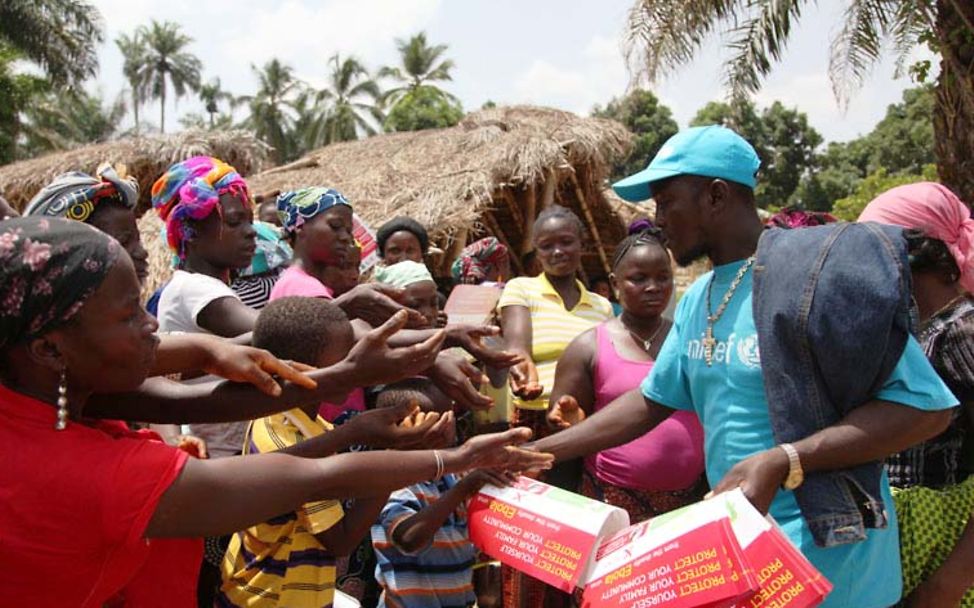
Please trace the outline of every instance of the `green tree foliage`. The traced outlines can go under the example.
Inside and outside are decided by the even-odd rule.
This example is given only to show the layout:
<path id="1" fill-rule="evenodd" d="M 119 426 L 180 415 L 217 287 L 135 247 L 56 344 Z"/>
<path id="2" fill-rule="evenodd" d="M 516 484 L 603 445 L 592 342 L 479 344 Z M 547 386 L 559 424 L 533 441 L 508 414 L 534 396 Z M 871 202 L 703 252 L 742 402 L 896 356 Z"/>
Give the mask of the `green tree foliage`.
<path id="1" fill-rule="evenodd" d="M 138 31 L 131 35 L 122 34 L 114 40 L 123 57 L 123 74 L 128 84 L 136 135 L 140 129 L 140 118 L 139 111 L 144 102 L 147 95 L 147 82 L 145 76 L 144 68 L 147 63 L 148 52 L 144 41 Z"/>
<path id="2" fill-rule="evenodd" d="M 833 214 L 840 219 L 850 221 L 855 221 L 866 205 L 880 194 L 894 187 L 921 181 L 937 181 L 937 174 L 935 165 L 930 164 L 923 167 L 920 173 L 902 173 L 891 174 L 884 168 L 880 168 L 860 181 L 853 192 L 846 197 L 836 201 L 832 210 Z"/>
<path id="3" fill-rule="evenodd" d="M 822 47 L 830 49 L 829 72 L 835 97 L 843 106 L 884 53 L 891 52 L 901 72 L 905 72 L 912 51 L 922 44 L 941 56 L 933 116 L 936 134 L 934 141 L 938 162 L 938 171 L 946 183 L 963 196 L 974 198 L 974 171 L 969 160 L 974 157 L 974 89 L 974 14 L 969 0 L 849 0 L 843 3 L 843 14 L 832 40 Z M 730 53 L 722 71 L 733 98 L 742 99 L 759 89 L 762 80 L 783 56 L 788 42 L 806 7 L 815 3 L 811 0 L 760 0 L 738 1 L 636 0 L 629 16 L 626 40 L 628 62 L 636 76 L 652 83 L 664 74 L 690 62 L 707 40 L 718 36 Z M 921 65 L 912 74 L 922 79 L 930 65 Z"/>
<path id="4" fill-rule="evenodd" d="M 392 79 L 398 85 L 385 91 L 381 101 L 388 106 L 394 106 L 403 96 L 424 86 L 437 94 L 448 98 L 452 101 L 458 102 L 455 97 L 431 83 L 453 80 L 450 71 L 456 66 L 452 60 L 442 58 L 448 49 L 448 45 L 429 46 L 425 32 L 420 32 L 407 40 L 397 39 L 396 44 L 400 54 L 401 66 L 384 66 L 378 73 L 379 77 Z M 429 95 L 424 93 L 420 98 L 425 98 Z"/>
<path id="5" fill-rule="evenodd" d="M 153 99 L 160 99 L 160 130 L 165 133 L 165 106 L 169 85 L 171 85 L 176 98 L 182 97 L 189 91 L 195 91 L 199 88 L 202 65 L 199 59 L 185 50 L 192 41 L 190 37 L 182 33 L 179 25 L 168 21 L 161 23 L 153 19 L 149 27 L 140 27 L 137 35 L 145 42 L 146 54 L 141 72 L 147 90 Z"/>
<path id="6" fill-rule="evenodd" d="M 290 159 L 293 152 L 291 130 L 294 124 L 294 102 L 302 91 L 302 85 L 295 77 L 292 68 L 275 58 L 266 63 L 263 68 L 251 67 L 259 82 L 258 90 L 254 96 L 244 96 L 239 99 L 249 106 L 250 114 L 244 124 L 254 131 L 255 135 L 272 147 L 271 157 L 278 163 Z"/>
<path id="7" fill-rule="evenodd" d="M 17 73 L 14 69 L 14 63 L 22 57 L 19 52 L 0 43 L 0 164 L 11 162 L 23 157 L 19 144 L 24 126 L 22 113 L 33 98 L 50 90 L 50 83 L 45 79 L 28 74 Z"/>
<path id="8" fill-rule="evenodd" d="M 816 162 L 818 169 L 804 178 L 795 195 L 793 203 L 814 210 L 829 210 L 834 202 L 852 194 L 864 178 L 882 169 L 890 176 L 902 173 L 913 175 L 921 174 L 924 168 L 935 161 L 932 114 L 935 101 L 932 87 L 924 86 L 904 91 L 902 102 L 889 106 L 884 117 L 870 133 L 848 142 L 830 144 Z"/>
<path id="9" fill-rule="evenodd" d="M 459 102 L 451 99 L 443 95 L 433 87 L 422 86 L 405 94 L 391 109 L 384 123 L 384 129 L 388 132 L 414 131 L 426 129 L 450 127 L 456 125 L 463 117 L 463 110 Z"/>
<path id="10" fill-rule="evenodd" d="M 77 84 L 96 73 L 98 65 L 97 49 L 103 38 L 103 26 L 100 14 L 94 6 L 82 0 L 2 0 L 0 4 L 0 43 L 19 52 L 25 58 L 39 65 L 54 85 Z"/>
<path id="11" fill-rule="evenodd" d="M 204 108 L 209 117 L 208 126 L 211 130 L 217 127 L 217 120 L 216 118 L 220 111 L 219 103 L 223 102 L 227 102 L 232 106 L 235 100 L 231 94 L 222 90 L 220 78 L 216 78 L 209 82 L 199 86 L 198 93 L 199 99 L 204 104 Z"/>
<path id="12" fill-rule="evenodd" d="M 749 141 L 755 148 L 762 162 L 755 194 L 759 206 L 766 208 L 770 206 L 783 206 L 794 203 L 793 196 L 803 176 L 815 168 L 816 150 L 823 140 L 821 136 L 808 122 L 806 114 L 787 108 L 777 101 L 760 112 L 750 100 L 730 103 L 712 102 L 703 107 L 691 121 L 691 125 L 719 124 L 733 128 Z"/>
<path id="13" fill-rule="evenodd" d="M 633 149 L 627 158 L 613 165 L 611 177 L 616 180 L 636 172 L 646 167 L 666 140 L 678 132 L 679 128 L 672 116 L 671 110 L 660 102 L 652 92 L 645 90 L 636 90 L 626 96 L 618 99 L 613 99 L 603 108 L 596 106 L 591 114 L 595 117 L 613 119 L 625 125 L 635 136 Z"/>
<path id="14" fill-rule="evenodd" d="M 35 96 L 24 112 L 26 119 L 23 131 L 22 154 L 27 157 L 36 156 L 47 152 L 107 141 L 118 135 L 120 123 L 126 113 L 126 104 L 121 98 L 108 104 L 100 94 L 92 95 L 80 90 L 67 92 L 59 91 Z"/>
<path id="15" fill-rule="evenodd" d="M 330 71 L 327 87 L 318 92 L 316 96 L 317 103 L 325 105 L 323 120 L 320 129 L 320 141 L 325 144 L 358 139 L 360 134 L 371 135 L 375 134 L 377 126 L 382 124 L 383 116 L 377 104 L 381 94 L 378 84 L 372 79 L 364 66 L 355 57 L 348 57 L 342 60 L 337 53 L 329 59 Z"/>

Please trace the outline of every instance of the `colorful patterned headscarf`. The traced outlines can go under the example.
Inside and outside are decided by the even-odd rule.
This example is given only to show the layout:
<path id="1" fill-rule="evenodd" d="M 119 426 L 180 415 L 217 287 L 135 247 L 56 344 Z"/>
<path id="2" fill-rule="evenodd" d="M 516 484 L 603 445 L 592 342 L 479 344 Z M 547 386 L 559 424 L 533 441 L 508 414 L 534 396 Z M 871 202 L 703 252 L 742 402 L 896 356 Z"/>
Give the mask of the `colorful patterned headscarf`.
<path id="1" fill-rule="evenodd" d="M 250 205 L 250 198 L 246 183 L 233 167 L 218 159 L 206 156 L 197 156 L 171 166 L 154 184 L 152 190 L 152 205 L 166 224 L 168 245 L 180 259 L 185 258 L 186 243 L 194 236 L 191 222 L 204 220 L 213 213 L 222 213 L 219 201 L 219 196 L 226 193 L 242 196 Z"/>
<path id="2" fill-rule="evenodd" d="M 282 192 L 277 199 L 278 215 L 285 235 L 293 235 L 307 221 L 337 205 L 344 205 L 351 208 L 349 201 L 338 191 L 330 188 L 320 187 L 311 187 L 292 191 Z"/>
<path id="3" fill-rule="evenodd" d="M 502 268 L 508 258 L 508 249 L 494 237 L 487 237 L 474 242 L 463 249 L 459 256 L 453 263 L 451 267 L 451 274 L 455 282 L 467 284 L 478 284 L 484 281 L 492 269 Z"/>
<path id="4" fill-rule="evenodd" d="M 85 222 L 89 220 L 97 206 L 105 202 L 112 202 L 132 210 L 138 202 L 139 186 L 135 178 L 122 176 L 109 163 L 103 163 L 98 168 L 94 177 L 78 171 L 64 173 L 55 177 L 53 181 L 40 190 L 29 202 L 24 212 L 25 216 L 34 215 L 60 217 Z"/>
<path id="5" fill-rule="evenodd" d="M 881 194 L 869 203 L 858 218 L 860 222 L 870 221 L 921 230 L 926 236 L 943 241 L 953 256 L 961 273 L 960 284 L 965 291 L 974 294 L 974 224 L 969 207 L 949 189 L 941 184 L 930 182 L 920 182 L 893 188 Z"/>
<path id="6" fill-rule="evenodd" d="M 407 260 L 396 263 L 390 266 L 381 266 L 377 267 L 373 275 L 373 281 L 376 282 L 386 284 L 399 288 L 404 288 L 415 283 L 434 280 L 426 265 L 412 261 Z"/>
<path id="7" fill-rule="evenodd" d="M 260 275 L 282 267 L 289 263 L 293 257 L 292 248 L 283 239 L 277 226 L 256 220 L 253 224 L 256 234 L 256 247 L 254 256 L 249 267 L 238 272 L 238 276 L 243 277 Z"/>
<path id="8" fill-rule="evenodd" d="M 33 216 L 6 220 L 0 223 L 0 349 L 38 337 L 62 325 L 71 319 L 101 284 L 118 257 L 121 247 L 113 238 L 84 223 L 64 219 Z"/>
<path id="9" fill-rule="evenodd" d="M 826 212 L 821 212 L 807 211 L 795 208 L 784 208 L 769 218 L 766 223 L 766 227 L 789 228 L 787 229 L 796 228 L 818 226 L 839 221 L 834 216 Z"/>

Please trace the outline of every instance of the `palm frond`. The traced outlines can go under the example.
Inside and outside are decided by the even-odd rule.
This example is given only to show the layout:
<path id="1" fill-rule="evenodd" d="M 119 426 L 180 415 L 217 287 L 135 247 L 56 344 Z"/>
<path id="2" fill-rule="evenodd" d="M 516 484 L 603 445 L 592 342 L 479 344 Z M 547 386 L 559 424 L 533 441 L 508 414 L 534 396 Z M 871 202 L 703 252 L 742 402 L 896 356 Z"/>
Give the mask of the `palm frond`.
<path id="1" fill-rule="evenodd" d="M 800 18 L 804 0 L 767 0 L 760 2 L 759 10 L 741 25 L 731 30 L 731 39 L 728 46 L 735 52 L 725 65 L 725 80 L 734 99 L 743 99 L 759 89 L 762 77 L 766 76 L 771 70 L 772 62 L 780 60 L 792 29 L 792 23 Z"/>
<path id="2" fill-rule="evenodd" d="M 845 11 L 843 27 L 832 43 L 829 64 L 829 73 L 834 95 L 841 105 L 846 106 L 852 93 L 861 86 L 870 69 L 879 59 L 882 49 L 883 38 L 888 32 L 892 16 L 889 9 L 889 3 L 883 0 L 852 0 Z"/>
<path id="3" fill-rule="evenodd" d="M 655 81 L 667 72 L 689 62 L 709 34 L 726 22 L 735 23 L 735 14 L 746 11 L 751 4 L 750 0 L 638 0 L 629 13 L 624 43 L 626 59 L 631 74 L 635 76 L 634 80 Z"/>

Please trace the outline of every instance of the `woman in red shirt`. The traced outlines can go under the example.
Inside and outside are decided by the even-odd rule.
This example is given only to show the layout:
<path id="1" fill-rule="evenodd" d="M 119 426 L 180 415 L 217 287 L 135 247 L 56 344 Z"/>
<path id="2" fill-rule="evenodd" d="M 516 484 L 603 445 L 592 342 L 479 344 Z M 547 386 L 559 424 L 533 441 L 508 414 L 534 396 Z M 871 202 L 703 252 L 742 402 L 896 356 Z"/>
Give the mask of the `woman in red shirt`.
<path id="1" fill-rule="evenodd" d="M 197 460 L 143 433 L 130 431 L 116 423 L 84 419 L 83 410 L 91 394 L 133 391 L 143 382 L 153 365 L 157 346 L 156 323 L 139 304 L 139 287 L 134 265 L 115 240 L 80 222 L 32 217 L 0 222 L 0 416 L 0 443 L 4 465 L 0 470 L 0 605 L 100 607 L 135 577 L 147 557 L 152 539 L 225 534 L 247 527 L 315 499 L 377 495 L 440 474 L 480 467 L 520 469 L 548 467 L 550 457 L 506 446 L 525 440 L 527 434 L 517 432 L 479 437 L 452 451 L 372 452 L 313 458 L 322 446 L 302 444 L 303 451 L 231 458 L 214 461 Z M 385 329 L 389 333 L 404 322 L 401 313 Z"/>

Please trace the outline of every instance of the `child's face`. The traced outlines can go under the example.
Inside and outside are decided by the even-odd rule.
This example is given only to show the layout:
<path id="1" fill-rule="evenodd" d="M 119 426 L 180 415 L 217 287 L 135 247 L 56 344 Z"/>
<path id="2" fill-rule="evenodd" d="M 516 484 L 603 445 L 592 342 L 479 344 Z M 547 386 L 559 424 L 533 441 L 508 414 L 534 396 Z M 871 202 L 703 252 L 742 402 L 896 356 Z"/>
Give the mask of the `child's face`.
<path id="1" fill-rule="evenodd" d="M 322 368 L 328 367 L 337 363 L 346 357 L 354 344 L 354 336 L 352 326 L 350 322 L 346 322 L 330 334 L 328 344 L 320 355 L 315 367 Z"/>
<path id="2" fill-rule="evenodd" d="M 405 293 L 403 303 L 404 305 L 417 311 L 426 318 L 431 327 L 436 327 L 436 323 L 439 310 L 439 299 L 435 283 L 431 281 L 422 281 L 407 286 L 404 291 Z"/>
<path id="3" fill-rule="evenodd" d="M 192 251 L 211 264 L 219 268 L 237 269 L 249 267 L 256 249 L 256 233 L 253 227 L 253 207 L 242 195 L 225 193 L 220 196 L 221 213 L 213 213 L 198 224 L 198 234 L 191 243 Z"/>

